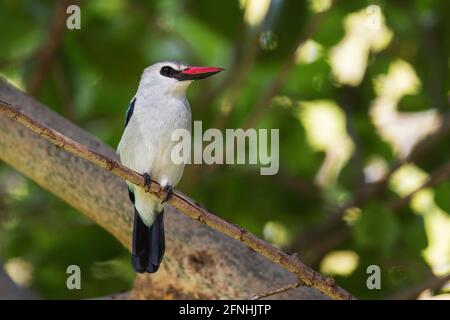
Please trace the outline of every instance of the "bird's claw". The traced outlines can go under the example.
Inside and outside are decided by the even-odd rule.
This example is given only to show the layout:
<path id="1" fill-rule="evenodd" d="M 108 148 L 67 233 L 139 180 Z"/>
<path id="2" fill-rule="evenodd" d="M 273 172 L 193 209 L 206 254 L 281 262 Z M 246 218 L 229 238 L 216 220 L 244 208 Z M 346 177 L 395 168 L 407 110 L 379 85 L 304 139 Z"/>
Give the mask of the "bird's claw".
<path id="1" fill-rule="evenodd" d="M 167 202 L 172 196 L 172 186 L 168 184 L 162 187 L 160 193 L 163 193 L 164 196 L 162 202 L 163 203 Z M 150 175 L 147 173 L 143 173 L 144 182 L 145 192 L 150 192 L 151 188 L 152 181 Z"/>
<path id="2" fill-rule="evenodd" d="M 144 173 L 143 176 L 144 180 L 145 192 L 150 192 L 151 186 L 152 181 L 150 175 L 148 173 Z"/>
<path id="3" fill-rule="evenodd" d="M 170 185 L 164 185 L 166 186 L 162 187 L 162 192 L 163 190 L 164 196 L 162 202 L 163 203 L 167 202 L 172 196 L 172 186 Z"/>

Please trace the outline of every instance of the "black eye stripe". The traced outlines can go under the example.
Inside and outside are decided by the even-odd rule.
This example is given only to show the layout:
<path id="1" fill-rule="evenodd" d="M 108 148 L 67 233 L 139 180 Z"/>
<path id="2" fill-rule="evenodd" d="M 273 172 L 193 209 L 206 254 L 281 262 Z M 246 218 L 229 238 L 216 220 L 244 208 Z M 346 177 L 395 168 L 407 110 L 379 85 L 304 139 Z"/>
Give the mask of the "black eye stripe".
<path id="1" fill-rule="evenodd" d="M 181 71 L 178 71 L 169 66 L 163 66 L 160 71 L 160 74 L 166 77 L 168 77 L 172 78 L 176 76 Z"/>

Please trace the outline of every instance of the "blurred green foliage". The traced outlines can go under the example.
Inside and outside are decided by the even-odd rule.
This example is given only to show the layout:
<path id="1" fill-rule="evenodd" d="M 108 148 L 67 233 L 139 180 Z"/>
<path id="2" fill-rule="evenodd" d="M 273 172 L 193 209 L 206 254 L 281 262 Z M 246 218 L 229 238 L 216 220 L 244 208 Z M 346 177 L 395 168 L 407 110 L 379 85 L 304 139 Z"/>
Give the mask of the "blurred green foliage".
<path id="1" fill-rule="evenodd" d="M 299 235 L 324 223 L 337 208 L 356 196 L 367 175 L 364 170 L 375 157 L 388 166 L 399 158 L 392 145 L 382 137 L 371 116 L 370 109 L 377 97 L 373 79 L 387 73 L 392 63 L 398 59 L 408 62 L 414 69 L 422 85 L 416 94 L 402 96 L 396 110 L 412 113 L 435 109 L 439 114 L 447 111 L 450 86 L 449 68 L 450 40 L 449 1 L 427 0 L 401 1 L 367 1 L 341 0 L 325 15 L 312 39 L 321 46 L 321 52 L 310 63 L 294 63 L 285 77 L 283 85 L 258 123 L 259 128 L 280 128 L 280 173 L 275 176 L 260 176 L 257 168 L 250 166 L 221 166 L 211 171 L 195 165 L 188 166 L 179 188 L 221 216 L 267 239 L 289 239 L 278 244 L 287 246 Z M 188 93 L 194 120 L 202 120 L 204 130 L 216 124 L 235 89 L 227 86 L 244 69 L 244 81 L 239 88 L 226 124 L 230 128 L 240 127 L 266 88 L 275 78 L 278 71 L 299 44 L 299 40 L 314 15 L 310 1 L 274 0 L 260 29 L 245 22 L 245 1 L 222 1 L 190 0 L 182 1 L 92 0 L 81 2 L 81 30 L 66 31 L 61 46 L 37 95 L 37 99 L 115 148 L 121 136 L 125 110 L 136 89 L 142 69 L 157 61 L 176 60 L 195 65 L 216 65 L 228 70 L 219 76 L 193 84 Z M 45 298 L 85 298 L 105 295 L 132 288 L 133 275 L 128 254 L 113 237 L 61 201 L 3 165 L 1 169 L 0 242 L 0 258 L 4 263 L 18 256 L 32 266 L 31 287 Z M 359 258 L 357 266 L 349 275 L 332 274 L 345 289 L 362 298 L 384 298 L 418 284 L 428 278 L 437 265 L 423 252 L 429 247 L 434 228 L 424 226 L 431 214 L 407 206 L 391 213 L 385 203 L 399 195 L 389 189 L 383 199 L 374 199 L 360 208 L 348 239 L 330 246 L 324 254 L 336 250 L 352 250 Z M 5 0 L 0 5 L 0 24 L 2 48 L 0 52 L 0 74 L 23 89 L 37 64 L 36 54 L 45 41 L 57 1 Z M 343 23 L 349 14 L 363 10 L 370 5 L 378 5 L 384 14 L 385 24 L 392 32 L 393 38 L 382 51 L 367 53 L 367 63 L 362 80 L 355 87 L 338 82 L 332 75 L 331 53 L 347 34 Z M 354 147 L 336 173 L 336 181 L 317 183 L 317 177 L 327 158 L 334 165 L 329 150 L 315 147 L 305 129 L 300 101 L 333 100 L 345 116 L 345 127 Z M 436 147 L 417 161 L 418 170 L 429 173 L 448 160 L 448 147 Z M 65 269 L 69 264 L 78 264 L 83 271 L 82 290 L 67 290 Z M 382 271 L 382 291 L 366 289 L 366 267 L 378 264 Z M 450 212 L 449 183 L 445 182 L 436 187 L 435 202 L 444 212 Z M 257 47 L 253 57 L 243 65 L 236 62 L 249 52 L 255 39 Z M 443 250 L 447 273 L 450 256 L 447 245 Z M 319 122 L 314 124 L 320 133 L 331 129 Z M 319 259 L 306 262 L 318 269 Z M 219 94 L 205 101 L 217 87 Z M 286 237 L 272 236 L 281 230 Z M 328 242 L 326 233 L 321 241 Z"/>

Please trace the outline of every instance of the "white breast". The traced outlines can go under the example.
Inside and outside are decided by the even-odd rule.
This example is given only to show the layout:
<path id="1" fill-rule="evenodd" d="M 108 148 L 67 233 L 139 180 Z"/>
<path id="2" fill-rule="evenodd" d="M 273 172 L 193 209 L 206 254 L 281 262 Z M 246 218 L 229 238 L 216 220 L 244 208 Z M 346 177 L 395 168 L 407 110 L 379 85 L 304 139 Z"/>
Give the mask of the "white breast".
<path id="1" fill-rule="evenodd" d="M 174 186 L 179 182 L 185 165 L 174 164 L 171 158 L 172 148 L 178 143 L 171 139 L 172 132 L 176 129 L 182 128 L 190 131 L 191 125 L 191 114 L 189 105 L 186 98 L 182 99 L 171 96 L 155 100 L 148 96 L 136 96 L 134 111 L 121 139 L 118 149 L 121 161 L 125 165 L 141 174 L 147 172 L 151 177 L 164 185 L 168 183 Z"/>

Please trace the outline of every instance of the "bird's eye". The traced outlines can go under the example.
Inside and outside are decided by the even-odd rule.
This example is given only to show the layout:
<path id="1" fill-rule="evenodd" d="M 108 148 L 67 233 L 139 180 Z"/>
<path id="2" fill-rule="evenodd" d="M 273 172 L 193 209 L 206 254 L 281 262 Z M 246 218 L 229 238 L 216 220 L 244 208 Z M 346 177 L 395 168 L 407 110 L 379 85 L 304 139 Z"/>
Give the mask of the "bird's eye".
<path id="1" fill-rule="evenodd" d="M 165 66 L 163 67 L 162 67 L 160 71 L 161 75 L 165 76 L 169 76 L 173 73 L 174 69 L 169 66 Z"/>

